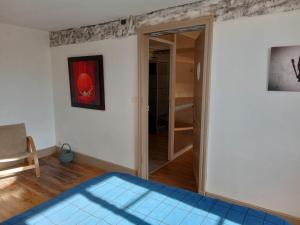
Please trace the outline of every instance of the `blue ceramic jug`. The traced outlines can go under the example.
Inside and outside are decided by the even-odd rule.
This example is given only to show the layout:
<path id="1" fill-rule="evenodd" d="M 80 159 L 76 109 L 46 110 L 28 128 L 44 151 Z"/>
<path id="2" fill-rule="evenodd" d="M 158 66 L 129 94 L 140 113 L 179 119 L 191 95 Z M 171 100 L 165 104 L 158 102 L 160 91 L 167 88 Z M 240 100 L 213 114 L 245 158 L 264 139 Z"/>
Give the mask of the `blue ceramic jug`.
<path id="1" fill-rule="evenodd" d="M 74 153 L 71 148 L 71 147 L 68 143 L 64 143 L 61 147 L 59 153 L 59 160 L 63 163 L 69 163 L 73 161 L 74 157 Z"/>

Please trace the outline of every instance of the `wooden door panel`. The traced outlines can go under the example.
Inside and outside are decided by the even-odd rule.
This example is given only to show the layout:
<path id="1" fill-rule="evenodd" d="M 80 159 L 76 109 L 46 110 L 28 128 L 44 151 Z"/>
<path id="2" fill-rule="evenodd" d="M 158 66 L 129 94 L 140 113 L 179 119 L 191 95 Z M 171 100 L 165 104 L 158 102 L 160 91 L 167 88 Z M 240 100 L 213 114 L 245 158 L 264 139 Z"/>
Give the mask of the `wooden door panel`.
<path id="1" fill-rule="evenodd" d="M 205 32 L 203 30 L 195 42 L 195 51 L 194 60 L 195 64 L 194 75 L 194 97 L 193 120 L 193 124 L 194 128 L 193 133 L 193 162 L 194 174 L 197 182 L 195 183 L 200 184 L 201 180 L 201 174 L 199 174 L 200 168 L 200 164 L 202 160 L 200 158 L 200 142 L 202 114 L 203 100 L 202 102 L 203 88 L 203 76 L 204 54 Z M 200 71 L 200 76 L 196 75 L 198 70 Z M 200 63 L 200 66 L 197 64 Z"/>

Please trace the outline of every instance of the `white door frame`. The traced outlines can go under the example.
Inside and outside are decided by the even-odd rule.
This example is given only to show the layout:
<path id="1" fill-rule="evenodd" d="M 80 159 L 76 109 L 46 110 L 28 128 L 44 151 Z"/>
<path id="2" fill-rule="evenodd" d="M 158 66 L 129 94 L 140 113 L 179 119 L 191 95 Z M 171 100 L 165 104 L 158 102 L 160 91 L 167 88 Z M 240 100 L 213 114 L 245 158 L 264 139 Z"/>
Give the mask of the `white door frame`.
<path id="1" fill-rule="evenodd" d="M 138 61 L 139 67 L 138 74 L 138 130 L 136 155 L 138 176 L 148 179 L 148 104 L 148 99 L 149 91 L 148 93 L 149 73 L 149 33 L 195 26 L 200 25 L 205 26 L 205 44 L 204 57 L 203 74 L 204 78 L 203 87 L 203 97 L 202 122 L 200 140 L 200 148 L 199 161 L 201 165 L 199 168 L 199 175 L 198 192 L 205 194 L 205 190 L 207 167 L 206 160 L 207 156 L 208 113 L 210 84 L 210 71 L 211 53 L 212 33 L 213 19 L 212 15 L 207 17 L 203 17 L 166 23 L 150 26 L 143 26 L 138 29 Z M 174 107 L 175 103 L 170 103 Z M 168 139 L 173 143 L 175 141 Z"/>

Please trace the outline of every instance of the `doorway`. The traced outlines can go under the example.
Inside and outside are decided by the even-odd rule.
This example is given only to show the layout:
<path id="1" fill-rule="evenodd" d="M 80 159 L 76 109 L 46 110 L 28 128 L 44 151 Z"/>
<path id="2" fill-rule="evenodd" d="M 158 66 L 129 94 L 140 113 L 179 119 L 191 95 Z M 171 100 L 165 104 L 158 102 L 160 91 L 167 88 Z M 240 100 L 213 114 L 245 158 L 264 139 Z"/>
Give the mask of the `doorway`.
<path id="1" fill-rule="evenodd" d="M 195 186 L 192 190 L 203 193 L 205 192 L 206 165 L 207 120 L 208 114 L 209 72 L 212 17 L 207 17 L 196 19 L 169 23 L 153 26 L 143 27 L 138 31 L 139 43 L 139 92 L 138 147 L 138 173 L 141 177 L 153 179 L 156 174 L 162 171 L 167 167 L 173 166 L 174 174 L 177 178 L 180 173 L 186 174 L 187 170 L 192 173 L 191 177 L 186 177 L 187 184 L 193 178 Z M 183 162 L 188 167 L 182 168 Z M 175 181 L 173 185 L 178 186 Z M 159 175 L 168 176 L 162 173 Z M 168 171 L 172 171 L 169 167 Z"/>
<path id="2" fill-rule="evenodd" d="M 148 101 L 149 109 L 148 114 L 149 144 L 148 149 L 149 157 L 148 170 L 150 174 L 161 168 L 163 166 L 169 161 L 169 142 L 169 117 L 170 111 L 169 107 L 170 91 L 170 77 L 172 69 L 171 62 L 171 51 L 173 51 L 173 44 L 167 43 L 162 39 L 156 38 L 151 38 L 149 41 L 149 86 Z"/>

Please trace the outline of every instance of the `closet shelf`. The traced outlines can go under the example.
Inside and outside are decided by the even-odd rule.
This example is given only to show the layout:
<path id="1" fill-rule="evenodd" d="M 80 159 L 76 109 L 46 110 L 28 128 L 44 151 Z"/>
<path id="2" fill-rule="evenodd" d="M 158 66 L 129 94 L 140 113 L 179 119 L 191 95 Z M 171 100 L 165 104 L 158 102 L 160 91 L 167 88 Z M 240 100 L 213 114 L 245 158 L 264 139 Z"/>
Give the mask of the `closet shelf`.
<path id="1" fill-rule="evenodd" d="M 185 104 L 179 105 L 175 107 L 175 110 L 176 112 L 191 108 L 195 105 L 192 103 L 187 103 Z"/>
<path id="2" fill-rule="evenodd" d="M 180 127 L 174 128 L 175 133 L 176 132 L 180 131 L 184 131 L 193 130 L 193 129 L 192 125 L 191 127 Z"/>

